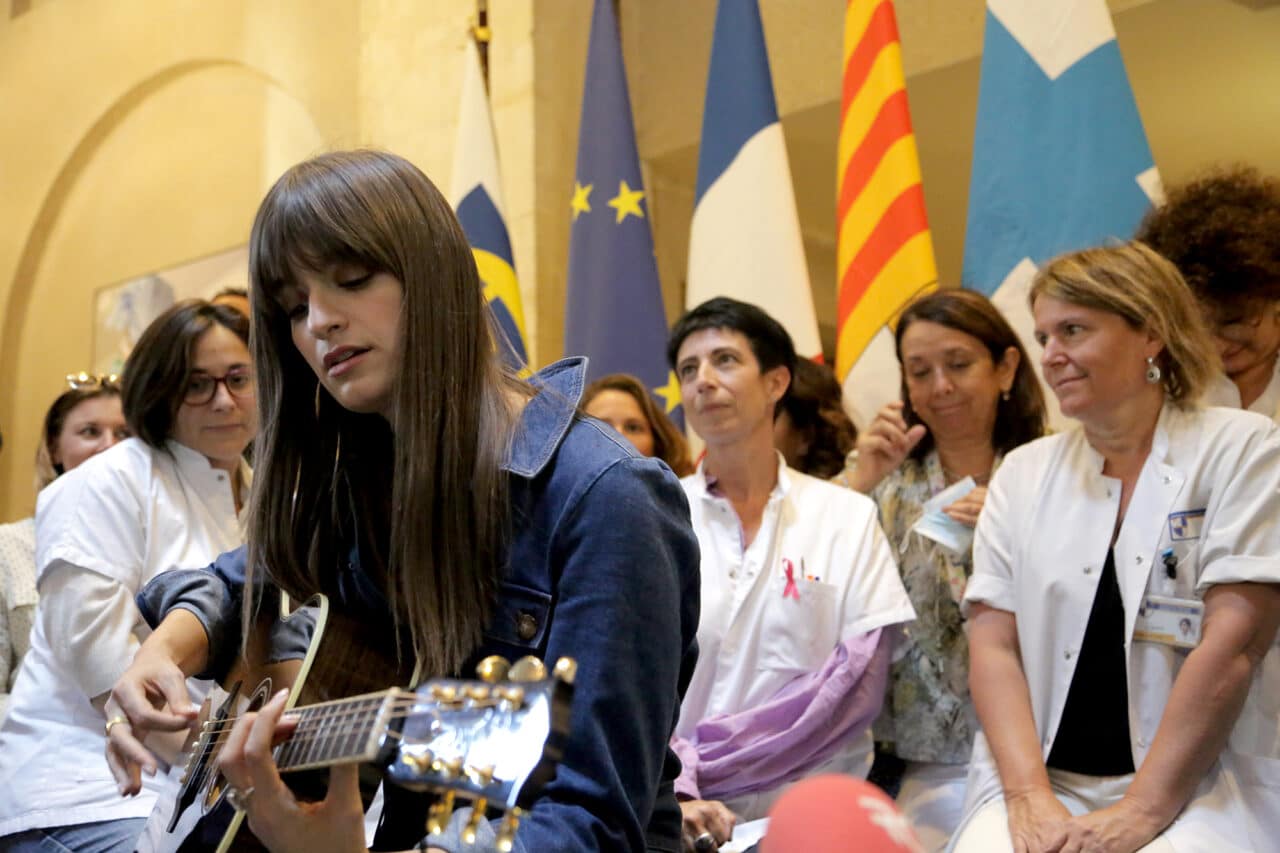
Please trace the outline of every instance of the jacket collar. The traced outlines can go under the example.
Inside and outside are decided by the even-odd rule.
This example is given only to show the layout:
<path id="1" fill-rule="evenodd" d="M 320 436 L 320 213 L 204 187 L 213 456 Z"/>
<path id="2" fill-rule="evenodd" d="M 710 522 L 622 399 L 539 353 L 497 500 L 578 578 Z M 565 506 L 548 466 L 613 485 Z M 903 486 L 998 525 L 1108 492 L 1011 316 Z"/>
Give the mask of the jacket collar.
<path id="1" fill-rule="evenodd" d="M 550 460 L 567 433 L 575 417 L 585 385 L 587 358 L 579 356 L 560 360 L 535 373 L 529 380 L 537 393 L 526 405 L 517 428 L 508 462 L 503 466 L 503 470 L 525 478 L 532 478 L 538 475 Z"/>

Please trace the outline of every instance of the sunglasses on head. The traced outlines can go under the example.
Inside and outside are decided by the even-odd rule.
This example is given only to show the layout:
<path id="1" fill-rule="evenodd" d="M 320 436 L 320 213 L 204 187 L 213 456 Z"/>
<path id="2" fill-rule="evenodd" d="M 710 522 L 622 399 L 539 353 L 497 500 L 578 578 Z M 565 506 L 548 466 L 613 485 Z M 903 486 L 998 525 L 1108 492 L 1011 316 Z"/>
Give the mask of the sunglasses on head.
<path id="1" fill-rule="evenodd" d="M 65 378 L 68 386 L 71 390 L 90 391 L 102 389 L 119 391 L 119 376 L 115 374 L 98 375 L 82 372 L 74 374 L 67 374 Z"/>

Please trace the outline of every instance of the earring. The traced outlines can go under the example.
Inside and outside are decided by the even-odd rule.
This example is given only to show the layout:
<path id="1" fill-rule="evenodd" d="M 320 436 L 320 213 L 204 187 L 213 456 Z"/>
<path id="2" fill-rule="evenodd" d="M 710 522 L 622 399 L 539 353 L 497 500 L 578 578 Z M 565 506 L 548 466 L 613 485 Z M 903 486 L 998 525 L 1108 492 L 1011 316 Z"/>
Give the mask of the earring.
<path id="1" fill-rule="evenodd" d="M 1011 392 L 1010 389 L 1004 389 L 1001 394 L 1001 399 L 1006 402 L 1010 400 L 1011 396 Z"/>
<path id="2" fill-rule="evenodd" d="M 1154 357 L 1150 356 L 1146 358 L 1147 367 L 1145 373 L 1145 379 L 1150 384 L 1154 384 L 1159 383 L 1162 377 L 1162 373 L 1161 369 L 1155 362 Z"/>

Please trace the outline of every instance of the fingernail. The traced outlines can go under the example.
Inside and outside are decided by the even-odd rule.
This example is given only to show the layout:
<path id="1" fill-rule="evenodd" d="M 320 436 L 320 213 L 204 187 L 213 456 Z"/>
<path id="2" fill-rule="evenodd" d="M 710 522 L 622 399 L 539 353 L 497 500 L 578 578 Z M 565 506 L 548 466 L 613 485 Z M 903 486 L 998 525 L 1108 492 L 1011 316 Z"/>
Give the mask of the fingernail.
<path id="1" fill-rule="evenodd" d="M 273 697 L 272 701 L 278 700 L 288 696 L 289 692 L 289 688 L 284 688 L 276 693 Z"/>

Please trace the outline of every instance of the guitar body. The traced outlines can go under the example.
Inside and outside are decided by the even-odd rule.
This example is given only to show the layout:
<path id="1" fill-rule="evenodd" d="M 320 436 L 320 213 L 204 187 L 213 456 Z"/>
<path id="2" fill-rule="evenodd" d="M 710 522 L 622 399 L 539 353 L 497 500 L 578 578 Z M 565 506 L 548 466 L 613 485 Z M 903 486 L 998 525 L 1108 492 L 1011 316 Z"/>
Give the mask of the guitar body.
<path id="1" fill-rule="evenodd" d="M 197 726 L 184 747 L 182 758 L 171 767 L 173 796 L 163 795 L 137 843 L 140 853 L 186 853 L 190 851 L 265 851 L 251 832 L 243 815 L 225 801 L 225 783 L 215 767 L 219 719 L 262 707 L 278 689 L 290 687 L 288 707 L 315 705 L 370 693 L 395 685 L 409 685 L 414 671 L 397 663 L 393 641 L 331 609 L 326 597 L 318 595 L 281 620 L 264 620 L 251 637 L 249 655 L 241 657 L 218 691 L 210 695 Z M 327 769 L 292 772 L 283 777 L 301 800 L 322 800 L 327 784 Z M 379 769 L 365 764 L 360 777 L 366 808 L 371 801 L 382 777 Z"/>

